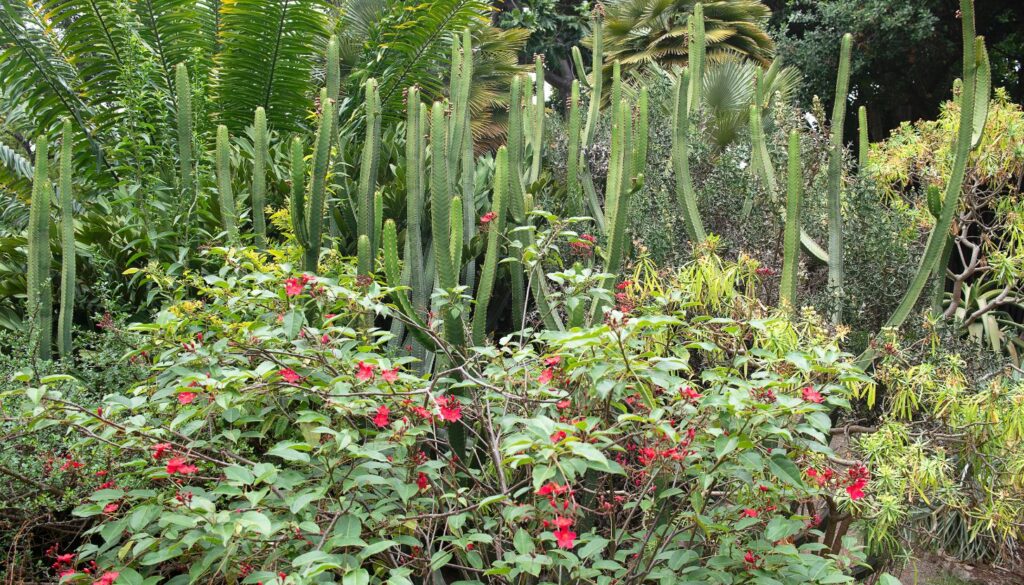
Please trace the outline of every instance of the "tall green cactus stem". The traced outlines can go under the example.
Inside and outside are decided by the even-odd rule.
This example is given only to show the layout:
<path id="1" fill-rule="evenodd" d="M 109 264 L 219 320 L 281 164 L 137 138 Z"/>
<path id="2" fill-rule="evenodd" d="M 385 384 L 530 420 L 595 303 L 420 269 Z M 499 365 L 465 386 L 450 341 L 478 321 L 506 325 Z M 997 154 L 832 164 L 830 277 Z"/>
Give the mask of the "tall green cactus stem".
<path id="1" fill-rule="evenodd" d="M 632 165 L 633 172 L 638 173 L 644 173 L 646 169 L 646 164 L 648 149 L 649 121 L 649 93 L 646 85 L 641 87 L 638 100 L 637 109 L 637 121 L 635 129 L 635 142 L 633 150 L 634 155 Z"/>
<path id="2" fill-rule="evenodd" d="M 379 235 L 374 233 L 377 222 L 374 211 L 375 207 L 374 197 L 375 193 L 379 163 L 381 126 L 380 113 L 380 101 L 376 79 L 370 78 L 365 85 L 366 136 L 362 151 L 359 178 L 357 209 L 358 217 L 358 234 L 367 236 L 370 243 L 379 243 Z"/>
<path id="3" fill-rule="evenodd" d="M 595 219 L 599 231 L 605 231 L 605 218 L 586 156 L 593 143 L 600 114 L 600 104 L 603 88 L 603 37 L 601 17 L 601 12 L 595 10 L 592 16 L 591 28 L 593 32 L 591 74 L 589 84 L 582 66 L 582 60 L 578 59 L 577 67 L 580 78 L 590 87 L 588 111 L 586 121 L 582 135 L 582 141 L 580 149 L 580 180 L 587 202 L 591 216 Z M 573 55 L 579 55 L 577 50 Z"/>
<path id="4" fill-rule="evenodd" d="M 509 173 L 507 148 L 503 146 L 497 151 L 491 210 L 497 217 L 490 222 L 487 234 L 487 241 L 484 261 L 476 294 L 476 302 L 472 322 L 472 343 L 477 346 L 483 345 L 486 335 L 487 313 L 497 274 L 498 263 L 499 241 L 507 212 L 507 203 L 509 188 Z"/>
<path id="5" fill-rule="evenodd" d="M 384 261 L 383 265 L 386 280 L 389 287 L 397 289 L 403 286 L 401 282 L 401 270 L 399 266 L 399 262 L 397 229 L 393 220 L 389 219 L 383 224 L 382 244 Z M 415 340 L 422 347 L 432 350 L 436 349 L 433 341 L 425 332 L 428 328 L 422 317 L 420 311 L 412 306 L 405 290 L 397 290 L 392 295 L 402 314 L 413 322 L 414 326 L 409 329 Z"/>
<path id="6" fill-rule="evenodd" d="M 780 193 L 780 187 L 767 149 L 762 117 L 762 109 L 755 104 L 750 106 L 750 131 L 752 143 L 751 167 L 752 171 L 764 184 L 772 202 L 779 201 Z M 823 264 L 828 264 L 828 254 L 805 230 L 801 229 L 800 234 L 800 243 L 804 250 L 813 258 Z M 743 213 L 745 218 L 749 213 L 753 203 L 753 197 L 749 197 L 744 203 Z"/>
<path id="7" fill-rule="evenodd" d="M 450 211 L 450 218 L 449 222 L 451 230 L 451 235 L 449 243 L 449 250 L 451 257 L 452 266 L 457 271 L 462 266 L 463 238 L 463 214 L 462 201 L 460 197 L 452 197 Z"/>
<path id="8" fill-rule="evenodd" d="M 830 156 L 828 168 L 828 209 L 829 231 L 828 253 L 829 257 L 829 287 L 835 299 L 835 308 L 832 315 L 833 322 L 838 323 L 842 321 L 842 310 L 844 279 L 843 221 L 841 205 L 841 190 L 844 143 L 843 132 L 849 88 L 850 68 L 852 44 L 852 34 L 846 33 L 842 40 L 834 106 L 831 121 L 831 133 Z"/>
<path id="9" fill-rule="evenodd" d="M 683 213 L 684 224 L 689 237 L 695 244 L 703 242 L 706 236 L 697 205 L 696 196 L 689 165 L 689 124 L 687 90 L 690 78 L 689 70 L 685 68 L 677 78 L 675 90 L 675 103 L 673 125 L 673 138 L 672 159 L 675 178 L 677 198 Z"/>
<path id="10" fill-rule="evenodd" d="M 440 288 L 445 291 L 451 291 L 458 286 L 458 274 L 454 265 L 450 245 L 450 241 L 453 235 L 451 221 L 452 196 L 449 183 L 447 159 L 447 135 L 444 105 L 440 102 L 434 102 L 431 114 L 430 142 L 431 156 L 431 173 L 430 177 L 432 238 L 437 282 Z M 464 346 L 464 335 L 461 320 L 446 307 L 442 312 L 445 339 L 456 347 Z"/>
<path id="11" fill-rule="evenodd" d="M 703 6 L 700 2 L 694 5 L 693 12 L 689 20 L 687 29 L 689 41 L 688 48 L 688 68 L 690 72 L 687 99 L 687 114 L 699 107 L 702 99 L 703 79 L 706 48 L 705 27 Z"/>
<path id="12" fill-rule="evenodd" d="M 858 174 L 863 177 L 866 176 L 869 154 L 869 146 L 867 110 L 865 106 L 860 106 L 858 113 L 858 126 L 859 130 L 858 143 Z"/>
<path id="13" fill-rule="evenodd" d="M 801 161 L 801 150 L 799 133 L 792 129 L 789 136 L 788 157 L 786 220 L 784 238 L 784 258 L 779 293 L 780 303 L 792 310 L 797 309 L 797 295 L 800 233 L 803 181 Z"/>
<path id="14" fill-rule="evenodd" d="M 328 41 L 327 47 L 325 67 L 325 85 L 328 97 L 336 102 L 340 99 L 341 87 L 340 54 L 338 37 L 332 34 Z"/>
<path id="15" fill-rule="evenodd" d="M 305 214 L 305 170 L 303 145 L 300 138 L 296 137 L 292 140 L 290 152 L 291 165 L 290 169 L 291 189 L 289 204 L 290 217 L 294 234 L 297 242 L 304 251 L 309 248 L 309 242 Z"/>
<path id="16" fill-rule="evenodd" d="M 28 233 L 27 312 L 31 321 L 31 335 L 30 344 L 38 359 L 50 360 L 52 356 L 51 344 L 52 326 L 52 290 L 50 280 L 50 270 L 52 259 L 49 243 L 51 191 L 52 187 L 47 178 L 48 172 L 48 144 L 45 135 L 40 135 L 36 141 L 36 147 Z"/>
<path id="17" fill-rule="evenodd" d="M 175 97 L 177 105 L 176 119 L 179 162 L 180 185 L 183 193 L 190 199 L 194 191 L 192 112 L 192 91 L 186 64 L 179 63 L 176 67 L 175 74 Z"/>
<path id="18" fill-rule="evenodd" d="M 407 253 L 404 260 L 409 269 L 409 283 L 412 293 L 412 305 L 420 318 L 425 318 L 429 301 L 432 284 L 425 279 L 421 220 L 424 212 L 424 178 L 425 174 L 424 153 L 424 134 L 422 106 L 418 87 L 411 87 L 407 94 L 406 143 L 406 180 L 407 226 L 406 231 Z"/>
<path id="19" fill-rule="evenodd" d="M 903 324 L 917 303 L 930 275 L 933 271 L 942 254 L 958 204 L 968 161 L 978 127 L 984 128 L 985 120 L 979 120 L 976 114 L 976 104 L 979 97 L 987 102 L 989 95 L 979 95 L 978 89 L 984 89 L 986 81 L 979 78 L 979 71 L 989 71 L 987 51 L 978 51 L 979 47 L 983 47 L 983 39 L 975 37 L 975 25 L 973 0 L 961 0 L 961 17 L 963 36 L 963 88 L 960 101 L 960 117 L 954 151 L 954 158 L 944 196 L 941 211 L 930 234 L 919 265 L 903 298 L 885 325 L 889 328 L 898 328 Z M 859 360 L 863 363 L 873 357 L 869 351 Z"/>
<path id="20" fill-rule="evenodd" d="M 581 118 L 580 105 L 580 84 L 578 80 L 573 80 L 571 88 L 569 112 L 567 158 L 567 196 L 566 209 L 569 216 L 578 216 L 583 214 L 582 189 L 580 183 L 579 172 L 582 153 L 580 147 Z"/>
<path id="21" fill-rule="evenodd" d="M 989 101 L 991 95 L 992 77 L 990 62 L 984 38 L 979 36 L 975 40 L 975 51 L 977 66 L 974 95 L 975 93 L 974 103 L 973 122 L 972 149 L 976 149 L 981 143 L 988 115 Z"/>
<path id="22" fill-rule="evenodd" d="M 70 120 L 65 119 L 63 125 L 58 184 L 61 212 L 61 249 L 62 261 L 61 284 L 61 298 L 58 323 L 58 353 L 63 359 L 70 355 L 72 347 L 72 325 L 75 299 L 76 267 L 75 237 L 73 219 L 72 170 L 72 126 Z"/>
<path id="23" fill-rule="evenodd" d="M 463 34 L 462 52 L 463 56 L 461 67 L 460 86 L 464 104 L 462 115 L 465 127 L 460 142 L 462 151 L 460 157 L 462 165 L 460 177 L 463 208 L 463 236 L 466 241 L 471 241 L 477 232 L 477 214 L 475 176 L 476 164 L 475 160 L 471 110 L 469 106 L 469 98 L 473 72 L 472 36 L 467 29 Z M 474 257 L 469 257 L 463 268 L 462 281 L 470 290 L 475 286 L 476 272 L 476 263 Z"/>
<path id="24" fill-rule="evenodd" d="M 449 95 L 451 111 L 448 120 L 448 176 L 450 181 L 454 182 L 460 167 L 459 163 L 462 158 L 465 134 L 471 134 L 469 104 L 470 89 L 472 78 L 472 56 L 471 35 L 466 30 L 461 38 L 457 37 L 453 40 Z"/>
<path id="25" fill-rule="evenodd" d="M 230 144 L 228 130 L 224 124 L 217 127 L 216 140 L 215 161 L 219 203 L 222 225 L 227 233 L 228 242 L 233 245 L 238 244 L 237 210 L 232 189 L 230 150 Z"/>
<path id="26" fill-rule="evenodd" d="M 543 145 L 543 140 L 545 109 L 545 80 L 544 62 L 541 55 L 535 55 L 535 84 L 533 110 L 531 117 L 531 129 L 532 161 L 528 182 L 533 183 L 539 178 L 541 169 Z M 527 107 L 532 106 L 528 102 Z"/>
<path id="27" fill-rule="evenodd" d="M 521 93 L 522 89 L 522 76 L 517 76 L 512 80 L 510 103 L 508 133 L 509 191 L 508 204 L 510 223 L 521 226 L 526 220 L 526 206 L 522 178 L 522 169 L 521 165 L 524 148 Z M 510 267 L 512 310 L 516 320 L 523 314 L 525 309 L 525 284 L 522 270 L 515 267 Z"/>
<path id="28" fill-rule="evenodd" d="M 266 202 L 266 162 L 269 145 L 268 141 L 266 113 L 263 107 L 258 107 L 255 112 L 254 125 L 254 158 L 252 188 L 252 203 L 253 225 L 256 247 L 262 249 L 266 247 L 266 223 L 264 209 Z"/>
<path id="29" fill-rule="evenodd" d="M 306 199 L 306 208 L 304 212 L 306 243 L 304 249 L 303 270 L 310 272 L 316 272 L 319 262 L 319 257 L 322 241 L 324 209 L 326 198 L 326 180 L 329 163 L 332 129 L 334 121 L 334 102 L 327 97 L 325 88 L 321 92 L 321 106 L 322 114 L 319 122 L 313 156 L 313 166 L 309 189 Z"/>
<path id="30" fill-rule="evenodd" d="M 371 250 L 371 244 L 368 237 L 364 234 L 358 235 L 357 246 L 357 275 L 362 276 L 368 276 L 372 274 L 373 270 L 373 258 Z"/>

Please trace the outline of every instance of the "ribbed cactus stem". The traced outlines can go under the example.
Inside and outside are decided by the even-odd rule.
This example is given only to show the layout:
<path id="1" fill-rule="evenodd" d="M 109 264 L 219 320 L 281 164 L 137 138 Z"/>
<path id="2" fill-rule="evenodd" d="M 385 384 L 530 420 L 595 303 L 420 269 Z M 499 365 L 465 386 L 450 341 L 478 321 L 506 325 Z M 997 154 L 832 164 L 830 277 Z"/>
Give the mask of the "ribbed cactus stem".
<path id="1" fill-rule="evenodd" d="M 255 112 L 254 123 L 254 155 L 252 189 L 252 203 L 253 225 L 256 247 L 262 249 L 266 247 L 266 223 L 264 209 L 266 202 L 266 162 L 269 144 L 268 139 L 266 114 L 263 107 L 258 107 Z"/>
<path id="2" fill-rule="evenodd" d="M 463 236 L 466 241 L 471 241 L 476 234 L 477 205 L 475 194 L 475 171 L 476 167 L 472 126 L 472 118 L 469 103 L 470 89 L 472 84 L 473 64 L 472 35 L 468 29 L 463 34 L 462 51 L 463 55 L 460 79 L 463 110 L 460 114 L 463 118 L 464 128 L 461 138 L 461 172 L 460 176 L 463 207 Z M 475 284 L 476 270 L 475 258 L 469 257 L 463 269 L 462 281 L 471 291 Z M 457 148 L 454 143 L 451 148 Z"/>
<path id="3" fill-rule="evenodd" d="M 979 96 L 987 102 L 988 94 L 979 95 L 979 88 L 984 89 L 987 80 L 979 79 L 979 70 L 985 72 L 989 70 L 987 51 L 978 51 L 984 45 L 975 35 L 975 28 L 973 0 L 960 0 L 963 37 L 963 88 L 960 101 L 960 117 L 954 151 L 954 158 L 944 196 L 941 211 L 930 234 L 919 265 L 903 298 L 887 322 L 885 327 L 898 328 L 903 324 L 917 303 L 930 275 L 941 257 L 958 204 L 969 156 L 979 127 L 983 130 L 985 121 L 976 117 L 976 104 Z"/>
<path id="4" fill-rule="evenodd" d="M 530 174 L 530 183 L 536 182 L 540 175 L 542 160 L 545 107 L 545 77 L 544 62 L 541 55 L 535 55 L 535 83 L 533 111 L 531 118 L 532 125 L 531 129 L 532 159 Z"/>
<path id="5" fill-rule="evenodd" d="M 406 209 L 407 225 L 406 231 L 407 251 L 405 261 L 409 271 L 409 283 L 413 300 L 412 305 L 421 317 L 425 317 L 433 283 L 425 280 L 421 221 L 424 211 L 424 184 L 425 168 L 424 159 L 425 149 L 422 105 L 418 88 L 412 87 L 407 92 L 406 145 Z"/>
<path id="6" fill-rule="evenodd" d="M 217 129 L 216 138 L 215 161 L 218 196 L 222 225 L 227 234 L 228 242 L 233 245 L 238 243 L 237 211 L 232 188 L 230 142 L 227 126 L 219 125 Z"/>
<path id="7" fill-rule="evenodd" d="M 649 124 L 649 94 L 647 86 L 642 86 L 640 90 L 637 107 L 637 119 L 634 134 L 634 139 L 632 168 L 634 173 L 645 173 L 648 148 Z"/>
<path id="8" fill-rule="evenodd" d="M 50 282 L 50 270 L 52 259 L 49 243 L 50 221 L 50 210 L 52 186 L 48 180 L 48 144 L 45 135 L 40 135 L 36 141 L 36 147 L 28 233 L 27 313 L 30 318 L 31 333 L 30 344 L 38 359 L 49 360 L 52 356 L 51 344 L 52 326 L 52 290 Z"/>
<path id="9" fill-rule="evenodd" d="M 579 172 L 582 155 L 580 148 L 581 117 L 580 104 L 580 84 L 577 79 L 572 82 L 569 106 L 568 141 L 567 152 L 567 200 L 566 209 L 569 216 L 578 216 L 583 214 L 582 188 L 580 184 Z"/>
<path id="10" fill-rule="evenodd" d="M 685 67 L 677 79 L 675 90 L 675 103 L 673 125 L 673 139 L 672 158 L 675 177 L 677 198 L 683 213 L 684 224 L 691 241 L 696 244 L 705 241 L 706 235 L 697 204 L 695 191 L 689 165 L 689 125 L 687 89 L 690 77 L 689 72 Z"/>
<path id="11" fill-rule="evenodd" d="M 843 132 L 849 87 L 852 36 L 848 32 L 842 39 L 839 67 L 837 78 L 835 100 L 831 121 L 831 131 L 830 156 L 828 170 L 828 197 L 829 243 L 828 247 L 829 263 L 829 287 L 834 297 L 835 307 L 832 314 L 832 321 L 839 324 L 842 320 L 842 312 L 844 277 L 843 220 L 841 206 L 841 197 L 843 154 L 844 149 Z"/>
<path id="12" fill-rule="evenodd" d="M 448 178 L 447 152 L 447 135 L 444 105 L 440 102 L 434 102 L 431 114 L 431 180 L 430 184 L 431 196 L 431 221 L 435 266 L 438 285 L 443 291 L 451 291 L 458 286 L 458 274 L 453 262 L 450 239 L 454 236 L 451 223 L 452 201 L 451 185 Z M 445 339 L 457 347 L 464 346 L 464 335 L 460 316 L 455 316 L 446 305 L 442 311 Z M 460 231 L 461 226 L 455 228 Z"/>
<path id="13" fill-rule="evenodd" d="M 334 101 L 327 98 L 325 88 L 321 93 L 321 104 L 322 114 L 319 122 L 313 156 L 313 166 L 305 213 L 306 230 L 308 247 L 305 248 L 303 267 L 307 272 L 317 272 L 320 250 L 322 242 L 324 210 L 326 198 L 326 180 L 329 164 L 330 146 L 334 117 Z"/>
<path id="14" fill-rule="evenodd" d="M 371 244 L 369 239 L 364 233 L 358 237 L 357 244 L 357 274 L 360 276 L 368 276 L 372 274 L 373 270 L 373 257 L 371 249 Z"/>
<path id="15" fill-rule="evenodd" d="M 508 140 L 509 191 L 508 198 L 509 222 L 512 226 L 522 225 L 526 220 L 526 208 L 525 197 L 522 181 L 522 169 L 521 165 L 524 147 L 522 111 L 522 76 L 517 76 L 512 80 L 510 102 Z M 525 311 L 525 283 L 522 269 L 510 266 L 511 293 L 514 322 L 518 321 Z"/>
<path id="16" fill-rule="evenodd" d="M 398 250 L 398 242 L 397 231 L 394 221 L 390 219 L 383 224 L 382 245 L 384 262 L 383 264 L 385 277 L 389 287 L 397 289 L 402 286 L 401 279 L 401 271 Z M 405 291 L 393 291 L 392 296 L 399 308 L 400 312 L 415 324 L 409 330 L 420 347 L 435 349 L 433 341 L 425 332 L 427 325 L 423 322 L 421 313 L 412 307 Z"/>
<path id="17" fill-rule="evenodd" d="M 507 203 L 509 187 L 508 149 L 504 146 L 499 148 L 496 156 L 491 211 L 497 215 L 489 224 L 484 262 L 476 295 L 476 303 L 472 321 L 472 341 L 475 346 L 483 345 L 486 336 L 487 312 L 497 274 L 499 240 L 507 211 Z"/>
<path id="18" fill-rule="evenodd" d="M 377 223 L 374 198 L 376 186 L 379 162 L 381 126 L 380 113 L 380 101 L 376 80 L 371 78 L 366 82 L 365 93 L 366 135 L 362 151 L 359 178 L 358 197 L 358 235 L 366 235 L 371 243 L 379 242 L 379 236 L 374 233 Z"/>
<path id="19" fill-rule="evenodd" d="M 340 54 L 338 37 L 335 35 L 331 35 L 328 41 L 326 54 L 325 69 L 325 86 L 327 90 L 327 94 L 329 98 L 336 101 L 340 99 L 341 87 Z"/>
<path id="20" fill-rule="evenodd" d="M 865 106 L 860 106 L 858 113 L 858 126 L 859 130 L 858 143 L 858 172 L 862 177 L 866 176 L 868 163 L 870 143 L 869 144 L 867 110 Z"/>
<path id="21" fill-rule="evenodd" d="M 798 271 L 803 181 L 801 161 L 800 135 L 796 130 L 792 130 L 789 136 L 788 157 L 786 221 L 783 246 L 784 255 L 779 294 L 781 305 L 794 310 L 798 307 L 797 302 Z"/>
<path id="22" fill-rule="evenodd" d="M 454 270 L 459 271 L 462 265 L 462 257 L 464 240 L 463 221 L 463 214 L 462 199 L 457 196 L 452 198 L 451 202 L 449 223 L 451 231 L 451 235 L 449 243 L 449 252 L 451 256 L 452 265 Z"/>
<path id="23" fill-rule="evenodd" d="M 624 127 L 626 117 L 630 116 L 629 106 L 625 104 L 622 98 L 621 75 L 621 67 L 619 61 L 614 61 L 612 69 L 612 104 L 611 154 L 605 188 L 605 207 L 604 214 L 606 219 L 605 230 L 606 235 L 610 238 L 616 224 L 616 214 L 618 210 L 618 202 L 624 178 L 624 170 L 623 161 L 614 154 L 622 154 L 625 150 L 625 136 Z"/>
<path id="24" fill-rule="evenodd" d="M 591 89 L 586 123 L 583 133 L 583 148 L 588 148 L 592 145 L 600 115 L 600 104 L 603 88 L 603 66 L 604 62 L 603 49 L 603 27 L 599 13 L 595 11 L 590 25 L 593 32 L 592 47 L 591 80 L 590 84 Z"/>
<path id="25" fill-rule="evenodd" d="M 72 126 L 70 120 L 65 119 L 63 124 L 62 141 L 60 157 L 58 186 L 61 211 L 61 250 L 62 260 L 61 283 L 61 297 L 58 324 L 58 353 L 63 358 L 69 357 L 72 349 L 72 329 L 75 298 L 76 268 L 75 236 L 73 218 L 72 169 Z"/>
<path id="26" fill-rule="evenodd" d="M 176 66 L 175 75 L 175 97 L 177 106 L 176 119 L 179 162 L 180 185 L 183 193 L 190 198 L 194 190 L 193 165 L 192 99 L 191 85 L 186 65 L 181 63 Z"/>
<path id="27" fill-rule="evenodd" d="M 290 151 L 290 158 L 291 162 L 290 173 L 291 190 L 289 204 L 290 217 L 293 231 L 297 242 L 304 251 L 309 248 L 309 242 L 305 217 L 305 169 L 303 144 L 300 138 L 296 137 L 292 141 Z"/>
<path id="28" fill-rule="evenodd" d="M 703 5 L 700 3 L 696 3 L 689 21 L 687 30 L 689 39 L 688 52 L 688 68 L 690 72 L 687 99 L 687 114 L 700 107 L 702 96 L 704 67 L 706 48 L 705 27 Z"/>

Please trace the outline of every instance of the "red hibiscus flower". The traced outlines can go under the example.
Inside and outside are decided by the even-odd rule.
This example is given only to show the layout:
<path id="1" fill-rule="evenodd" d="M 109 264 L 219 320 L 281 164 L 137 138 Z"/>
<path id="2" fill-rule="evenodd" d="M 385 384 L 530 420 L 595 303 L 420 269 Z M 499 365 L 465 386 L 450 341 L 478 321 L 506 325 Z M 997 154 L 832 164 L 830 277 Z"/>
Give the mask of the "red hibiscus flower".
<path id="1" fill-rule="evenodd" d="M 104 514 L 111 514 L 115 512 L 119 509 L 119 504 L 115 503 L 108 503 L 103 509 Z"/>
<path id="2" fill-rule="evenodd" d="M 429 486 L 429 482 L 428 478 L 425 473 L 419 472 L 416 483 L 420 491 L 426 490 Z"/>
<path id="3" fill-rule="evenodd" d="M 558 496 L 569 490 L 569 484 L 561 485 L 555 482 L 549 482 L 542 486 L 536 493 L 537 495 L 546 496 Z"/>
<path id="4" fill-rule="evenodd" d="M 567 433 L 563 430 L 559 430 L 554 433 L 550 436 L 552 443 L 559 443 L 567 437 Z"/>
<path id="5" fill-rule="evenodd" d="M 294 384 L 301 380 L 301 376 L 291 368 L 285 368 L 278 371 L 278 373 L 287 383 Z"/>
<path id="6" fill-rule="evenodd" d="M 376 414 L 373 419 L 373 423 L 378 427 L 382 428 L 387 426 L 389 423 L 389 418 L 390 411 L 387 406 L 381 404 L 376 411 Z"/>
<path id="7" fill-rule="evenodd" d="M 447 422 L 455 422 L 460 420 L 462 415 L 461 410 L 461 404 L 455 396 L 448 396 L 438 399 L 438 403 L 440 410 L 440 417 Z"/>
<path id="8" fill-rule="evenodd" d="M 555 524 L 557 528 L 553 533 L 556 539 L 556 543 L 559 548 L 566 549 L 573 549 L 577 534 L 570 529 L 573 523 L 571 519 L 559 516 L 555 519 Z"/>
<path id="9" fill-rule="evenodd" d="M 287 296 L 292 297 L 299 295 L 303 289 L 303 285 L 298 278 L 290 278 L 285 280 L 285 291 Z"/>
<path id="10" fill-rule="evenodd" d="M 177 395 L 177 399 L 179 403 L 183 405 L 187 405 L 193 402 L 197 396 L 197 394 L 193 392 L 182 392 Z"/>
<path id="11" fill-rule="evenodd" d="M 388 383 L 394 383 L 398 378 L 398 368 L 397 367 L 390 369 L 381 371 L 381 375 L 384 380 Z"/>
<path id="12" fill-rule="evenodd" d="M 846 490 L 851 500 L 858 500 L 864 498 L 865 496 L 863 489 L 867 484 L 867 479 L 861 477 L 856 480 L 846 488 Z"/>
<path id="13" fill-rule="evenodd" d="M 538 382 L 543 385 L 548 383 L 552 380 L 554 373 L 553 367 L 547 367 L 540 375 L 538 378 Z"/>
<path id="14" fill-rule="evenodd" d="M 824 400 L 823 396 L 817 391 L 809 386 L 802 389 L 802 395 L 803 399 L 809 402 L 818 403 L 822 403 Z"/>
<path id="15" fill-rule="evenodd" d="M 186 475 L 195 473 L 198 469 L 195 465 L 188 464 L 183 457 L 176 457 L 169 460 L 166 466 L 166 471 L 169 475 L 180 474 Z"/>
<path id="16" fill-rule="evenodd" d="M 119 573 L 114 571 L 107 571 L 97 579 L 93 583 L 93 585 L 113 585 L 119 576 Z"/>
<path id="17" fill-rule="evenodd" d="M 165 453 L 170 451 L 173 447 L 168 443 L 159 443 L 152 447 L 153 452 L 152 454 L 154 459 L 158 460 L 162 458 Z"/>
<path id="18" fill-rule="evenodd" d="M 373 380 L 375 373 L 375 366 L 361 361 L 358 364 L 357 372 L 355 377 L 358 381 L 367 382 Z"/>

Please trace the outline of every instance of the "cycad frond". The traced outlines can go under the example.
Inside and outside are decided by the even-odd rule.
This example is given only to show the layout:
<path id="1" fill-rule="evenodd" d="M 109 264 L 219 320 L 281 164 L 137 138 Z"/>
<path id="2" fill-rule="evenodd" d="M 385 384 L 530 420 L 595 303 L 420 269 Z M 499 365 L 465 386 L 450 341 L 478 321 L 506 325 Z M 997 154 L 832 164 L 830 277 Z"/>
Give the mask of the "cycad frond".
<path id="1" fill-rule="evenodd" d="M 220 6 L 218 41 L 221 49 L 215 60 L 215 94 L 221 121 L 234 133 L 240 133 L 250 122 L 257 106 L 265 109 L 269 125 L 279 131 L 290 132 L 302 129 L 305 110 L 299 104 L 312 104 L 313 87 L 312 66 L 327 35 L 327 9 L 323 0 L 224 0 Z"/>
<path id="2" fill-rule="evenodd" d="M 161 69 L 160 79 L 163 83 L 162 89 L 173 99 L 174 93 L 173 89 L 174 70 L 178 63 L 185 63 L 197 79 L 204 79 L 212 67 L 212 58 L 216 38 L 210 25 L 214 8 L 209 2 L 192 0 L 136 0 L 135 10 L 140 22 L 139 34 L 153 53 Z"/>

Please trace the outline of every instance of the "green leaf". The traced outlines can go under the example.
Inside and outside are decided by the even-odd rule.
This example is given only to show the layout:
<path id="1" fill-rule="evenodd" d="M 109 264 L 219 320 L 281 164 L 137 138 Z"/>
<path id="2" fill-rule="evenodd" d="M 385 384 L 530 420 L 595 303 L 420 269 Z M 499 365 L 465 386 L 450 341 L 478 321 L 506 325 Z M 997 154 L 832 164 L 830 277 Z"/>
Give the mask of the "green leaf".
<path id="1" fill-rule="evenodd" d="M 787 484 L 799 488 L 803 488 L 804 486 L 800 472 L 796 465 L 787 457 L 784 454 L 776 453 L 771 456 L 769 463 L 769 468 L 773 475 Z"/>

